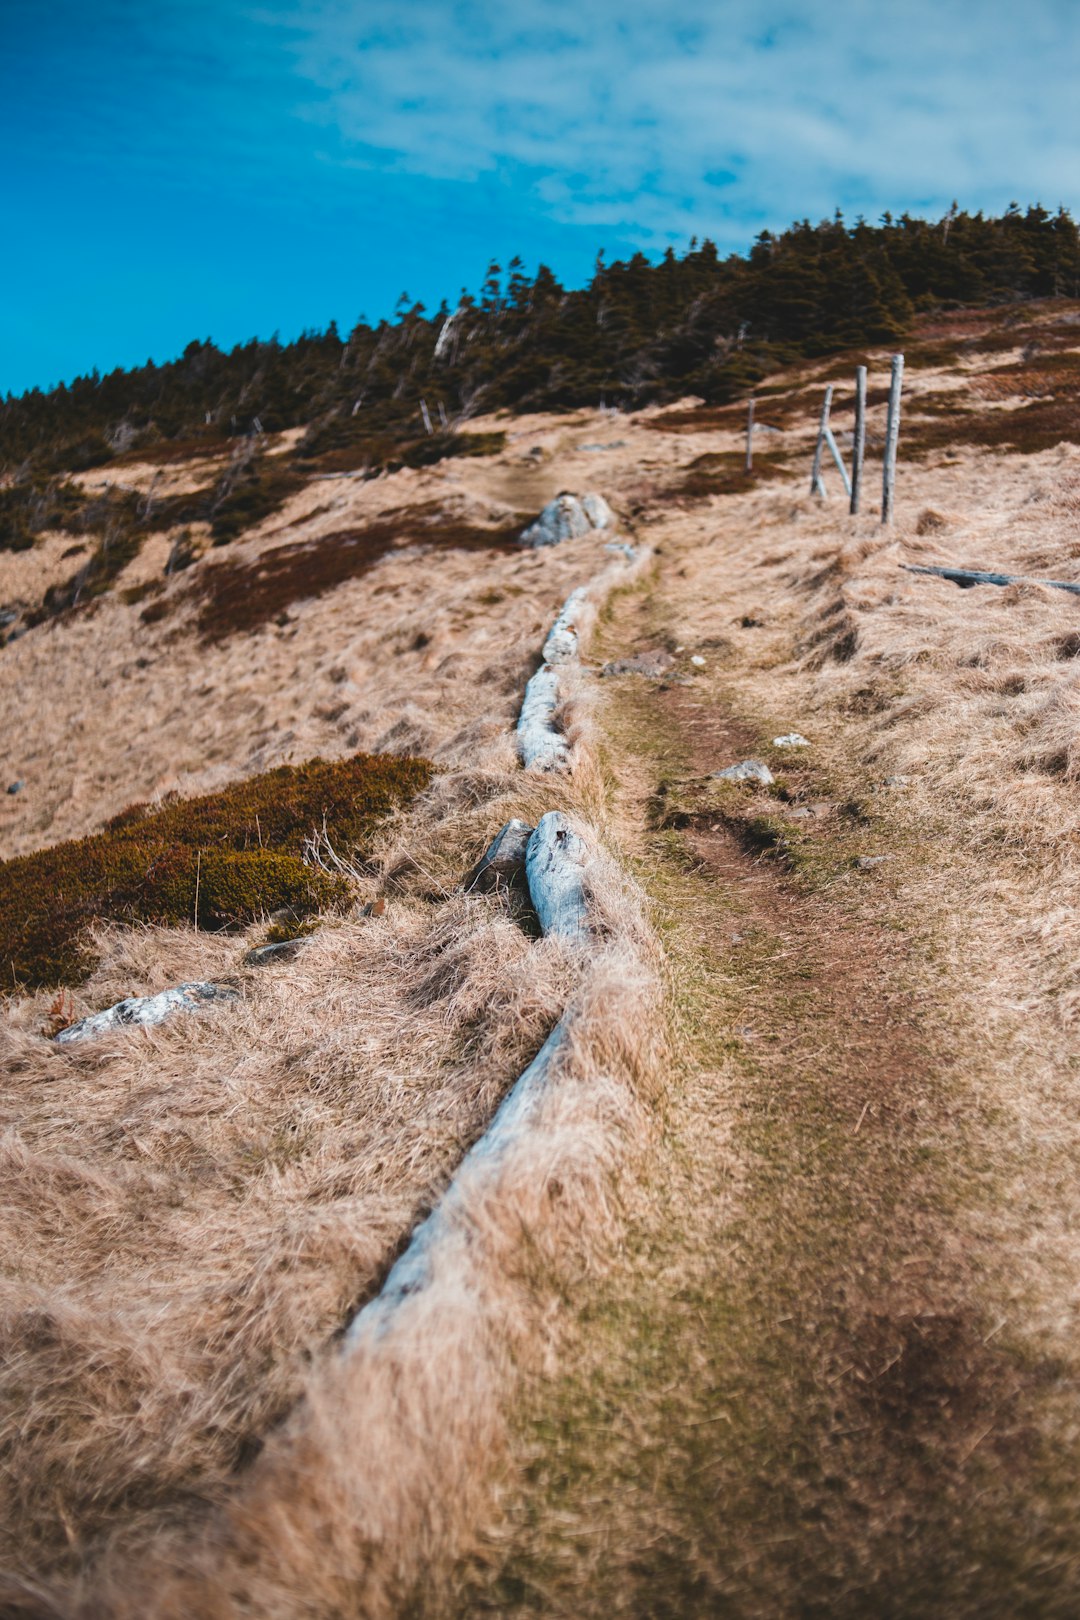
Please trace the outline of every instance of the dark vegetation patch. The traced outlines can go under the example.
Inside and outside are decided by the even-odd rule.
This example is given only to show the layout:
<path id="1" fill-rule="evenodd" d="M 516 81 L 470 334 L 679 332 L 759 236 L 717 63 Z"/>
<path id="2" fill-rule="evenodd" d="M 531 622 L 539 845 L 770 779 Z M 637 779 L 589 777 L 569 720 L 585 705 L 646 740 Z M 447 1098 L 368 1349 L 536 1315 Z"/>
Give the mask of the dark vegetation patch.
<path id="1" fill-rule="evenodd" d="M 27 479 L 0 490 L 0 550 L 23 551 L 32 548 L 39 533 L 51 529 L 65 529 L 84 504 L 84 496 L 77 486 L 62 478 Z"/>
<path id="2" fill-rule="evenodd" d="M 503 431 L 475 432 L 443 431 L 429 435 L 418 430 L 413 418 L 395 424 L 391 418 L 380 431 L 367 417 L 333 414 L 311 425 L 294 452 L 301 465 L 310 472 L 366 472 L 373 476 L 405 467 L 420 468 L 450 458 L 495 455 L 505 449 L 506 435 Z"/>
<path id="3" fill-rule="evenodd" d="M 231 634 L 256 630 L 285 612 L 295 602 L 320 596 L 348 580 L 363 575 L 392 549 L 427 543 L 441 549 L 504 550 L 514 546 L 522 524 L 518 520 L 501 527 L 486 528 L 447 516 L 437 502 L 404 509 L 357 529 L 343 531 L 314 540 L 288 543 L 271 549 L 253 561 L 226 561 L 204 569 L 192 586 L 198 605 L 198 629 L 205 639 L 218 642 Z"/>
<path id="4" fill-rule="evenodd" d="M 786 454 L 778 452 L 755 453 L 751 472 L 746 470 L 744 452 L 707 453 L 695 458 L 676 480 L 665 487 L 665 494 L 693 499 L 702 499 L 716 495 L 740 493 L 750 490 L 759 484 L 773 481 L 783 476 L 789 467 L 789 459 Z"/>
<path id="5" fill-rule="evenodd" d="M 339 763 L 315 760 L 298 767 L 284 766 L 211 795 L 152 808 L 137 803 L 112 819 L 103 832 L 0 863 L 0 970 L 5 985 L 31 988 L 79 981 L 93 968 L 85 937 L 88 925 L 95 919 L 126 923 L 185 924 L 218 930 L 239 926 L 284 908 L 297 917 L 346 903 L 349 890 L 343 879 L 305 862 L 305 841 L 324 830 L 338 853 L 363 855 L 374 829 L 395 808 L 407 803 L 430 783 L 433 767 L 425 760 L 360 754 Z"/>

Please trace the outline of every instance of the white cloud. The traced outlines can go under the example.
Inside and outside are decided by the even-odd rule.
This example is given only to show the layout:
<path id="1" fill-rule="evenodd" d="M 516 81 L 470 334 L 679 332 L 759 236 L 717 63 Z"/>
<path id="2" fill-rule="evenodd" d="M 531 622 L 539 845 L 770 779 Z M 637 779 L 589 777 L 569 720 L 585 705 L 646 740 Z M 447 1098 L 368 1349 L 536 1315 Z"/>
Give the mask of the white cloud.
<path id="1" fill-rule="evenodd" d="M 748 221 L 781 225 L 794 216 L 821 217 L 840 200 L 850 211 L 947 206 L 954 194 L 966 205 L 998 208 L 1011 198 L 1074 203 L 1080 186 L 1080 122 L 1076 92 L 1080 45 L 1072 0 L 901 0 L 835 0 L 831 6 L 677 0 L 666 10 L 634 0 L 464 0 L 402 0 L 389 21 L 366 0 L 304 0 L 292 10 L 253 14 L 266 26 L 287 27 L 304 116 L 337 132 L 337 160 L 459 182 L 496 174 L 531 195 L 550 218 L 571 224 L 631 226 L 646 245 L 704 231 L 729 244 L 744 242 Z M 718 170 L 735 177 L 719 188 L 704 177 Z"/>

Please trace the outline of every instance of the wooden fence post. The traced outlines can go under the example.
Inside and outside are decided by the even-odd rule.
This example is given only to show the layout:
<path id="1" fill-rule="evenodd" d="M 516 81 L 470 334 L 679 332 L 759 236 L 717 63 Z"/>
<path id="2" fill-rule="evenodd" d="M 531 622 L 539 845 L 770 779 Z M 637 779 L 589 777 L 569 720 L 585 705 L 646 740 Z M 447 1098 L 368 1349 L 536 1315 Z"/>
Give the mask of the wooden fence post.
<path id="1" fill-rule="evenodd" d="M 826 425 L 825 432 L 825 440 L 831 455 L 839 473 L 845 493 L 850 497 L 851 491 L 851 482 L 830 425 Z"/>
<path id="2" fill-rule="evenodd" d="M 849 512 L 853 515 L 858 515 L 861 487 L 861 482 L 865 448 L 865 427 L 867 380 L 867 369 L 864 365 L 856 368 L 856 389 L 852 471 Z"/>
<path id="3" fill-rule="evenodd" d="M 822 408 L 813 462 L 811 485 L 811 494 L 818 493 L 825 499 L 826 493 L 821 471 L 822 458 L 828 430 L 833 387 L 830 383 L 826 388 Z"/>
<path id="4" fill-rule="evenodd" d="M 900 407 L 904 362 L 903 354 L 896 354 L 892 357 L 883 478 L 883 488 L 881 522 L 887 525 L 892 519 L 894 503 L 896 466 L 900 419 Z"/>
<path id="5" fill-rule="evenodd" d="M 753 443 L 755 402 L 752 396 L 748 404 L 748 410 L 746 436 L 745 470 L 748 475 L 752 471 L 753 461 Z"/>

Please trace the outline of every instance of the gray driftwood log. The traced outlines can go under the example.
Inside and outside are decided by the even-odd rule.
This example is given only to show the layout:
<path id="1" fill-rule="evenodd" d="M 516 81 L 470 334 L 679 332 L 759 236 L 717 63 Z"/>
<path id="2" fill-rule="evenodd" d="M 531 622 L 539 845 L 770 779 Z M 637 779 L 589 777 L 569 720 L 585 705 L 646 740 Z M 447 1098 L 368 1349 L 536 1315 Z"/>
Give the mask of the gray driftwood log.
<path id="1" fill-rule="evenodd" d="M 100 1035 L 115 1029 L 132 1025 L 147 1027 L 160 1024 L 177 1012 L 193 1010 L 207 1002 L 234 1001 L 239 993 L 227 985 L 196 981 L 167 989 L 151 996 L 128 998 L 70 1025 L 55 1036 L 57 1044 L 77 1042 Z"/>
<path id="2" fill-rule="evenodd" d="M 943 566 L 900 564 L 905 570 L 916 574 L 937 576 L 947 579 L 964 590 L 979 585 L 1006 586 L 1016 584 L 1026 584 L 1058 589 L 1080 595 L 1080 582 L 1068 582 L 1031 576 L 1018 576 L 1001 573 Z"/>
<path id="3" fill-rule="evenodd" d="M 499 887 L 508 888 L 526 877 L 526 849 L 535 829 L 523 820 L 512 818 L 498 832 L 480 859 L 464 879 L 462 886 L 465 892 L 488 892 Z"/>
<path id="4" fill-rule="evenodd" d="M 499 1106 L 486 1132 L 467 1154 L 436 1208 L 415 1230 L 409 1244 L 390 1271 L 378 1296 L 365 1305 L 353 1319 L 343 1340 L 346 1354 L 379 1337 L 392 1325 L 397 1309 L 407 1300 L 423 1292 L 433 1281 L 435 1256 L 441 1244 L 468 1232 L 469 1224 L 463 1182 L 485 1166 L 493 1169 L 522 1132 L 552 1079 L 569 1030 L 565 1013 Z M 588 899 L 585 882 L 586 845 L 567 817 L 558 811 L 545 814 L 528 841 L 526 864 L 531 899 L 545 933 L 583 943 L 588 934 Z"/>
<path id="5" fill-rule="evenodd" d="M 566 739 L 553 723 L 559 696 L 558 666 L 543 664 L 530 679 L 526 687 L 517 727 L 517 736 L 523 763 L 526 769 L 551 770 L 565 767 L 569 760 L 569 748 Z"/>

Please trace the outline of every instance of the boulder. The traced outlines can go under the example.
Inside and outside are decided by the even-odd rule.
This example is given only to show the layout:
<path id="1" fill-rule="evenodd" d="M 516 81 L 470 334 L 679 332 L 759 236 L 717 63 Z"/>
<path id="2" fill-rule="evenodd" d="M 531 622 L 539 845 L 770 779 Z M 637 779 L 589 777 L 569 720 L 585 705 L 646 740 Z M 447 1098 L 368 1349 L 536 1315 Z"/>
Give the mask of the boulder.
<path id="1" fill-rule="evenodd" d="M 536 548 L 557 544 L 566 540 L 580 537 L 593 531 L 608 529 L 614 525 L 614 515 L 602 496 L 591 492 L 581 497 L 564 492 L 556 497 L 544 507 L 537 519 L 521 533 L 520 543 Z"/>

